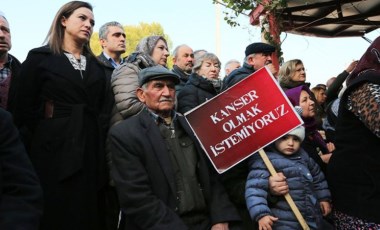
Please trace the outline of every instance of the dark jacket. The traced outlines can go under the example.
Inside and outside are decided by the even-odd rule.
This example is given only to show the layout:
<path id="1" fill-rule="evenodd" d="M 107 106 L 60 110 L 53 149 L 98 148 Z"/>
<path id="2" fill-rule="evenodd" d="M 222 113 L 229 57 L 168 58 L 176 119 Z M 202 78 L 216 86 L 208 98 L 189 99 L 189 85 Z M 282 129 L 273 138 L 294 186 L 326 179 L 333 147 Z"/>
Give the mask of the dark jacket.
<path id="1" fill-rule="evenodd" d="M 325 103 L 327 105 L 328 105 L 337 98 L 338 98 L 339 92 L 341 89 L 344 82 L 347 78 L 349 74 L 348 72 L 344 70 L 342 73 L 340 73 L 334 81 L 325 92 L 327 97 Z"/>
<path id="2" fill-rule="evenodd" d="M 182 89 L 178 95 L 178 111 L 183 114 L 188 111 L 194 108 L 217 95 L 217 92 L 211 82 L 195 73 L 192 73 L 187 83 Z"/>
<path id="3" fill-rule="evenodd" d="M 39 225 L 40 219 L 42 215 L 42 190 L 39 181 L 22 143 L 17 130 L 13 125 L 11 115 L 2 109 L 0 109 L 0 229 L 15 230 L 27 229 L 30 230 L 37 230 Z"/>
<path id="4" fill-rule="evenodd" d="M 312 160 L 305 151 L 301 148 L 298 152 L 288 156 L 282 154 L 274 150 L 267 152 L 268 157 L 272 163 L 277 172 L 281 172 L 285 175 L 289 188 L 289 193 L 309 226 L 313 229 L 321 229 L 322 215 L 319 204 L 322 201 L 330 201 L 331 197 L 326 180 L 323 174 L 316 163 Z M 286 200 L 283 196 L 279 197 L 276 203 L 268 205 L 267 197 L 269 192 L 268 186 L 270 174 L 264 162 L 259 154 L 255 154 L 250 159 L 250 172 L 247 179 L 245 198 L 246 197 L 247 206 L 253 219 L 257 221 L 262 217 L 268 215 L 274 216 L 279 218 L 272 227 L 275 229 L 302 229 Z"/>
<path id="5" fill-rule="evenodd" d="M 113 70 L 115 69 L 109 61 L 104 55 L 103 52 L 98 56 L 97 57 L 99 61 L 99 62 L 103 64 L 105 73 L 107 78 L 110 80 L 112 75 Z"/>
<path id="6" fill-rule="evenodd" d="M 235 206 L 238 210 L 240 215 L 243 220 L 244 229 L 257 229 L 254 223 L 250 217 L 246 205 L 244 193 L 245 193 L 245 185 L 249 170 L 248 167 L 248 161 L 244 160 L 226 172 L 221 175 L 222 182 L 228 193 L 231 200 Z M 234 70 L 223 80 L 223 90 L 226 90 L 255 72 L 256 70 L 251 66 L 246 63 L 244 63 L 242 67 Z"/>
<path id="7" fill-rule="evenodd" d="M 112 176 L 116 186 L 120 200 L 121 208 L 127 219 L 125 229 L 131 230 L 138 229 L 160 229 L 165 230 L 170 229 L 177 230 L 188 229 L 177 213 L 177 193 L 174 172 L 165 140 L 163 138 L 157 125 L 147 110 L 143 109 L 140 113 L 125 120 L 110 129 L 111 148 L 113 160 Z M 184 130 L 189 136 L 191 141 L 195 144 L 199 160 L 198 167 L 199 182 L 203 189 L 207 207 L 209 207 L 209 217 L 212 224 L 231 221 L 239 219 L 233 206 L 229 201 L 226 193 L 221 185 L 215 177 L 215 173 L 205 158 L 205 154 L 199 145 L 186 120 L 182 115 L 177 114 L 177 124 L 182 126 Z"/>
<path id="8" fill-rule="evenodd" d="M 178 75 L 180 79 L 180 83 L 175 86 L 176 92 L 177 96 L 187 82 L 189 78 L 190 74 L 185 73 L 185 72 L 178 67 L 179 66 L 174 65 L 172 71 L 173 72 Z"/>
<path id="9" fill-rule="evenodd" d="M 279 82 L 280 86 L 284 92 L 285 91 L 296 87 L 303 85 L 307 86 L 309 89 L 311 84 L 307 82 L 294 82 L 296 81 L 283 82 L 280 80 Z M 314 94 L 310 95 L 314 98 L 315 103 L 317 103 L 315 98 Z"/>
<path id="10" fill-rule="evenodd" d="M 225 78 L 224 77 L 223 86 L 223 90 L 225 90 L 234 85 L 238 82 L 244 79 L 256 71 L 254 68 L 246 63 L 244 63 L 243 66 L 231 72 L 230 75 Z"/>
<path id="11" fill-rule="evenodd" d="M 378 137 L 366 127 L 364 123 L 354 114 L 346 108 L 347 104 L 347 98 L 351 91 L 366 82 L 371 82 L 380 85 L 380 79 L 379 75 L 373 76 L 369 74 L 362 74 L 354 80 L 346 90 L 341 99 L 338 118 L 336 128 L 336 149 L 333 153 L 328 165 L 328 172 L 327 176 L 330 188 L 333 198 L 334 206 L 337 210 L 352 216 L 371 222 L 380 223 L 380 213 L 378 210 L 380 206 L 380 156 L 379 152 L 380 148 L 380 141 Z"/>
<path id="12" fill-rule="evenodd" d="M 107 100 L 112 98 L 108 80 L 105 75 L 103 68 L 95 57 L 87 54 L 86 63 L 86 70 L 82 71 L 83 79 L 79 70 L 75 70 L 65 54 L 54 55 L 47 46 L 31 50 L 22 66 L 20 74 L 20 82 L 15 113 L 16 122 L 24 132 L 26 141 L 29 147 L 29 154 L 41 182 L 44 191 L 45 213 L 42 219 L 41 229 L 82 229 L 104 229 L 102 221 L 104 216 L 101 208 L 104 198 L 102 193 L 107 177 L 105 163 L 104 143 L 106 130 L 109 124 L 109 110 Z"/>
<path id="13" fill-rule="evenodd" d="M 9 90 L 8 94 L 7 111 L 13 113 L 15 106 L 15 101 L 18 83 L 19 78 L 18 76 L 21 68 L 21 64 L 19 60 L 17 58 L 10 54 L 8 54 L 12 59 L 12 61 L 10 67 L 12 76 Z"/>
<path id="14" fill-rule="evenodd" d="M 326 174 L 326 171 L 327 165 L 322 159 L 319 155 L 322 150 L 321 146 L 319 146 L 317 142 L 313 140 L 313 137 L 307 132 L 306 131 L 305 139 L 301 144 L 301 146 L 308 154 L 319 166 L 321 168 L 322 172 Z"/>

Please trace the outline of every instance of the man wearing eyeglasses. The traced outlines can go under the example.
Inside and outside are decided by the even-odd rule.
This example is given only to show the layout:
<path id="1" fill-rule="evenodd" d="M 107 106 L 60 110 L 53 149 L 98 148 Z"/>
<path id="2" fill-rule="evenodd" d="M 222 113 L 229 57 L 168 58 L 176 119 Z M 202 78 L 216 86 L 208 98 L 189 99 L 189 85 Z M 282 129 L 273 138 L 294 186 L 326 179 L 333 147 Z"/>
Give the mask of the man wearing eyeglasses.
<path id="1" fill-rule="evenodd" d="M 224 79 L 224 90 L 234 85 L 238 82 L 255 72 L 257 70 L 265 66 L 269 68 L 270 72 L 275 75 L 277 71 L 273 65 L 271 55 L 275 51 L 275 47 L 265 43 L 258 42 L 250 44 L 246 47 L 245 54 L 245 58 L 243 66 L 231 72 L 229 76 Z"/>

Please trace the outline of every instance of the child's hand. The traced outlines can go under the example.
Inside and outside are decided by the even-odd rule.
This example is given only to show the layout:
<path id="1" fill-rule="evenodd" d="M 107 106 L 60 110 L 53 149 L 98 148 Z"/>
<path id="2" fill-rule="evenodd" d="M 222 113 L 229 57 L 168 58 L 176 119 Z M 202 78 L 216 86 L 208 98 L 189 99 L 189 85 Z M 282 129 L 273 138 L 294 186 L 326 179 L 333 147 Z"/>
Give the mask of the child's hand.
<path id="1" fill-rule="evenodd" d="M 286 181 L 286 177 L 283 175 L 284 174 L 280 172 L 273 176 L 270 176 L 269 179 L 269 185 L 270 193 L 273 195 L 278 195 L 276 196 L 288 194 L 289 190 L 288 185 Z"/>
<path id="2" fill-rule="evenodd" d="M 321 209 L 322 213 L 323 216 L 327 216 L 331 211 L 331 206 L 329 202 L 325 201 L 321 201 L 320 204 Z"/>
<path id="3" fill-rule="evenodd" d="M 266 215 L 268 216 L 265 216 L 260 219 L 259 218 L 258 224 L 259 222 L 259 230 L 272 230 L 272 229 L 271 225 L 272 226 L 274 222 L 278 220 L 278 218 L 272 216 Z"/>

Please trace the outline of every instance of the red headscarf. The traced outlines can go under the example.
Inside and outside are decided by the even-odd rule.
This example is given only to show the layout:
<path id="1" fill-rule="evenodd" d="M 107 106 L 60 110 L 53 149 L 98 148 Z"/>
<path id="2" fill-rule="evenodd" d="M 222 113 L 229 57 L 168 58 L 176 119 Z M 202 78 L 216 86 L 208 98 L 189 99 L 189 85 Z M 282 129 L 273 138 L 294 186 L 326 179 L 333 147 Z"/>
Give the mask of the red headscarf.
<path id="1" fill-rule="evenodd" d="M 353 80 L 360 76 L 362 74 L 368 71 L 374 71 L 378 73 L 378 76 L 380 76 L 380 37 L 379 35 L 372 43 L 361 58 L 358 63 L 356 67 L 350 75 L 347 80 L 347 86 L 349 86 Z"/>

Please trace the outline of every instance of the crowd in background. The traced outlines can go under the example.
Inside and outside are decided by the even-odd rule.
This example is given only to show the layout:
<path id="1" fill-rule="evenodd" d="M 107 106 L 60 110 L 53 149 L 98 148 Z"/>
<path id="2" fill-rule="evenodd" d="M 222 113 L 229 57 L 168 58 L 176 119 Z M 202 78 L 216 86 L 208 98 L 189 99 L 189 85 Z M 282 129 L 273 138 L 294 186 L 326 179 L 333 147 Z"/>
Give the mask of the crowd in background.
<path id="1" fill-rule="evenodd" d="M 119 22 L 107 22 L 100 27 L 98 36 L 103 52 L 98 56 L 94 55 L 89 45 L 95 21 L 91 3 L 73 0 L 63 5 L 55 15 L 43 46 L 30 50 L 25 61 L 21 63 L 11 53 L 11 29 L 4 13 L 0 12 L 0 229 L 82 230 L 151 229 L 209 229 L 216 230 L 239 229 L 303 229 L 304 224 L 313 229 L 380 229 L 380 154 L 380 37 L 373 41 L 360 59 L 352 62 L 341 74 L 313 87 L 307 82 L 305 65 L 298 59 L 288 60 L 276 69 L 271 60 L 277 48 L 269 44 L 256 42 L 246 46 L 242 63 L 233 59 L 224 64 L 225 76 L 220 76 L 222 64 L 216 55 L 205 50 L 194 50 L 187 44 L 178 45 L 172 53 L 174 67 L 168 70 L 169 46 L 164 36 L 153 35 L 142 38 L 133 52 L 124 59 L 126 32 Z M 278 173 L 272 176 L 260 156 L 255 154 L 221 175 L 216 173 L 183 114 L 222 93 L 263 67 L 267 68 L 302 119 L 303 124 L 276 140 L 265 149 Z M 297 218 L 284 197 L 290 194 L 304 219 L 304 223 Z"/>

